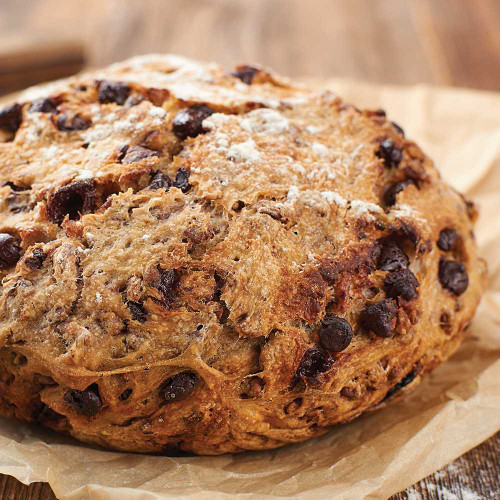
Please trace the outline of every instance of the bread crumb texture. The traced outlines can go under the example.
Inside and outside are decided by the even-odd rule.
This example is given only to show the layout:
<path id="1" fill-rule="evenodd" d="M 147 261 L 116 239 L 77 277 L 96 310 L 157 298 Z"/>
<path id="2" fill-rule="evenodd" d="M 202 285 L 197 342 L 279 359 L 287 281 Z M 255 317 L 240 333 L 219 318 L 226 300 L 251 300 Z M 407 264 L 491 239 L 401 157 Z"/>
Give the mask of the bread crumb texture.
<path id="1" fill-rule="evenodd" d="M 486 279 L 485 263 L 477 254 L 472 228 L 477 214 L 473 204 L 443 182 L 431 161 L 382 110 L 359 110 L 328 91 L 309 90 L 258 66 L 241 65 L 229 72 L 218 66 L 167 55 L 137 57 L 104 69 L 27 90 L 14 103 L 0 110 L 0 270 L 3 280 L 0 301 L 0 414 L 44 425 L 84 441 L 115 449 L 145 452 L 216 454 L 273 448 L 322 434 L 331 426 L 398 399 L 458 348 L 479 301 Z"/>

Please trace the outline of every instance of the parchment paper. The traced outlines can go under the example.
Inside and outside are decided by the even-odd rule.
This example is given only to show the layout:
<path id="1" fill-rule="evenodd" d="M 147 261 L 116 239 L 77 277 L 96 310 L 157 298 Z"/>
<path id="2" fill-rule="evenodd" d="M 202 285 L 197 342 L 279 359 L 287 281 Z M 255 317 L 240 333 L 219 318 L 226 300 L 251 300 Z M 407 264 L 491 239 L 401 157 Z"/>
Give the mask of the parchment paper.
<path id="1" fill-rule="evenodd" d="M 127 500 L 171 498 L 223 499 L 233 497 L 259 499 L 290 497 L 306 499 L 383 499 L 403 489 L 443 466 L 500 430 L 500 94 L 419 86 L 407 88 L 382 86 L 332 79 L 326 85 L 358 106 L 386 109 L 390 119 L 395 121 L 432 156 L 447 181 L 480 203 L 481 214 L 476 233 L 481 252 L 487 258 L 490 271 L 490 285 L 470 330 L 468 339 L 456 355 L 424 380 L 412 395 L 402 402 L 343 426 L 339 426 L 323 437 L 274 451 L 215 457 L 174 458 L 102 451 L 40 429 L 0 418 L 0 472 L 16 476 L 21 482 L 48 481 L 59 499 L 114 499 Z"/>

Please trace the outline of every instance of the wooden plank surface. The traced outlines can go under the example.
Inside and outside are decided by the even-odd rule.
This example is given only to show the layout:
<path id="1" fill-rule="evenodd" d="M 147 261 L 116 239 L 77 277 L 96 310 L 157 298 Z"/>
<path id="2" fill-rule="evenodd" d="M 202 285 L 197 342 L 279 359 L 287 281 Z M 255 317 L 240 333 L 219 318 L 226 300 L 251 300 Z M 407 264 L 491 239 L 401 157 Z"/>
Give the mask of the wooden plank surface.
<path id="1" fill-rule="evenodd" d="M 29 34 L 18 34 L 7 37 L 3 35 L 0 41 L 0 95 L 13 92 L 21 88 L 25 88 L 40 82 L 52 80 L 64 77 L 82 70 L 84 65 L 84 53 L 83 44 L 80 40 L 60 39 L 52 37 L 45 39 L 39 36 L 34 38 Z"/>
<path id="2" fill-rule="evenodd" d="M 102 65 L 137 54 L 152 52 L 174 52 L 201 59 L 215 60 L 230 67 L 235 61 L 255 61 L 268 65 L 289 76 L 350 77 L 380 82 L 408 84 L 422 82 L 500 90 L 500 0 L 188 0 L 85 0 L 84 4 L 79 0 L 1 0 L 0 5 L 0 39 L 23 35 L 48 39 L 52 37 L 82 39 L 90 66 Z"/>
<path id="3" fill-rule="evenodd" d="M 349 77 L 379 82 L 409 84 L 423 82 L 500 91 L 500 0 L 167 0 L 0 0 L 0 41 L 28 35 L 35 40 L 65 39 L 80 40 L 84 45 L 89 66 L 102 65 L 137 54 L 152 52 L 172 52 L 202 59 L 216 60 L 230 68 L 235 62 L 260 62 L 290 76 Z M 391 500 L 439 499 L 443 500 L 500 499 L 500 433 L 448 466 L 395 496 Z M 0 498 L 6 500 L 47 500 L 55 498 L 47 484 L 37 483 L 27 487 L 12 478 L 0 475 Z M 41 76 L 33 75 L 34 79 L 47 77 L 42 71 Z M 19 86 L 24 86 L 22 79 L 18 79 Z M 0 90 L 2 78 L 0 66 Z"/>

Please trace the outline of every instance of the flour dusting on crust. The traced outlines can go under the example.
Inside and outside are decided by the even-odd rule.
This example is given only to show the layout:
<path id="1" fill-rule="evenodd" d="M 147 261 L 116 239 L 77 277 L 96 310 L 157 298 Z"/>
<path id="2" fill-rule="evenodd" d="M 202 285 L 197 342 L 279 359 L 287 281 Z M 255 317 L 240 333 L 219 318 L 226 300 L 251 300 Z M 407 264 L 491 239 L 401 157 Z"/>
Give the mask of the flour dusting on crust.
<path id="1" fill-rule="evenodd" d="M 273 448 L 322 434 L 334 425 L 383 407 L 415 388 L 419 380 L 457 350 L 476 308 L 485 283 L 485 263 L 478 257 L 473 237 L 474 207 L 441 180 L 430 158 L 379 110 L 358 110 L 329 91 L 308 89 L 261 67 L 242 65 L 230 71 L 219 66 L 172 55 L 152 54 L 27 90 L 0 112 L 0 272 L 3 279 L 0 300 L 0 413 L 67 433 L 83 441 L 115 449 L 144 452 L 216 454 Z"/>

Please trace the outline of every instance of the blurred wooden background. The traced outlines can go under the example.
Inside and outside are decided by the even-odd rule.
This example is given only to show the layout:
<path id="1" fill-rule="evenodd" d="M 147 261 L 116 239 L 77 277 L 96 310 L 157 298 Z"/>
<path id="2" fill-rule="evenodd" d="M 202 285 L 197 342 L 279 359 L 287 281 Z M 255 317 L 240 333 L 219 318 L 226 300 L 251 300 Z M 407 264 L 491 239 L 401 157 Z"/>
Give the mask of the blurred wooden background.
<path id="1" fill-rule="evenodd" d="M 67 75 L 83 67 L 104 65 L 133 55 L 151 52 L 173 52 L 200 59 L 215 60 L 230 68 L 236 62 L 260 62 L 290 76 L 347 77 L 378 82 L 405 84 L 428 83 L 500 91 L 500 0 L 0 0 L 0 95 L 45 80 Z M 396 496 L 392 500 L 443 499 L 500 499 L 500 433 L 449 466 Z M 0 498 L 6 500 L 54 499 L 48 485 L 36 484 L 26 487 L 12 478 L 0 475 Z"/>
<path id="2" fill-rule="evenodd" d="M 43 47 L 43 41 L 71 39 L 82 42 L 89 66 L 102 65 L 137 54 L 152 52 L 172 52 L 203 59 L 215 60 L 229 67 L 239 61 L 264 63 L 289 76 L 350 77 L 372 81 L 408 84 L 422 82 L 496 90 L 500 90 L 500 0 L 139 0 L 0 0 L 0 89 L 8 71 L 1 58 L 12 44 L 35 43 L 38 48 Z M 64 51 L 61 47 L 51 63 L 47 54 L 30 63 L 41 78 L 76 68 L 83 60 L 74 44 Z M 24 86 L 27 74 L 17 74 L 17 85 Z M 25 57 L 19 57 L 20 64 L 25 63 Z"/>

